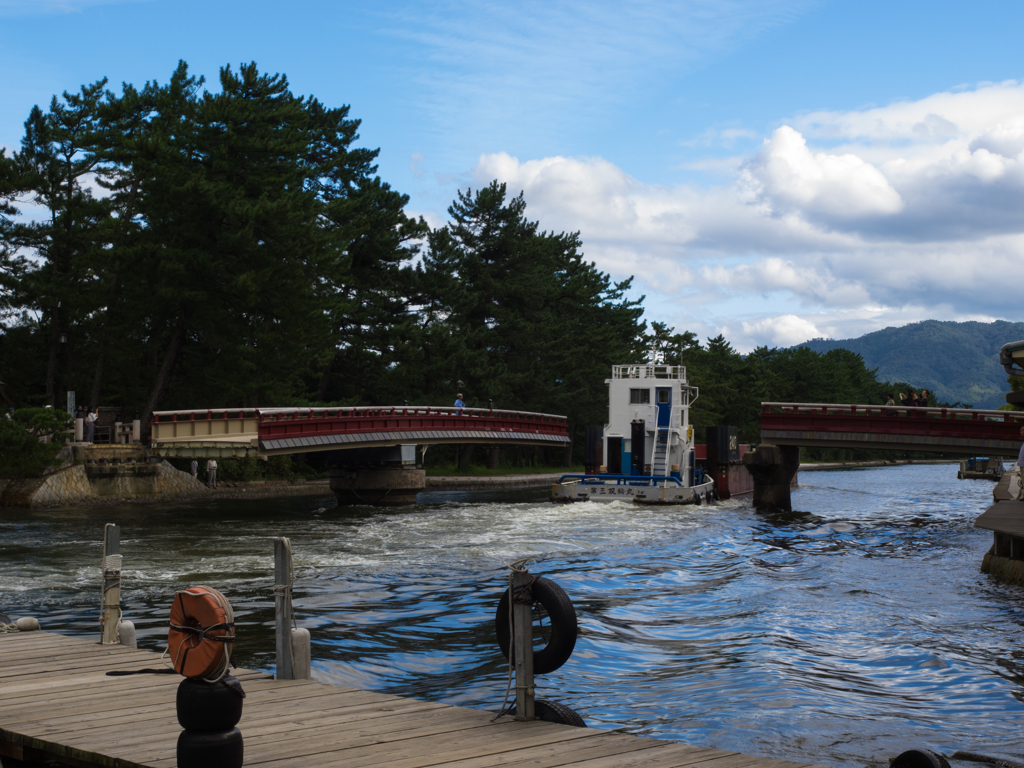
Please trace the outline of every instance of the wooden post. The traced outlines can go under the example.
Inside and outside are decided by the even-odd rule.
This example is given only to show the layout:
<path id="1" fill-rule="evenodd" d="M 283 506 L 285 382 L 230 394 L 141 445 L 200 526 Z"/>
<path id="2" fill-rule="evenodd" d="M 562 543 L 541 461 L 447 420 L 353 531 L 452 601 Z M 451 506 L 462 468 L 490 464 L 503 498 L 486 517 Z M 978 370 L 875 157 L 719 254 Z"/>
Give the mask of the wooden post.
<path id="1" fill-rule="evenodd" d="M 101 644 L 115 644 L 119 643 L 118 626 L 120 615 L 120 598 L 121 564 L 119 541 L 119 526 L 115 524 L 105 524 L 104 541 L 101 619 Z"/>
<path id="2" fill-rule="evenodd" d="M 292 558 L 289 538 L 282 537 L 275 540 L 275 589 L 276 651 L 276 679 L 293 679 L 293 671 L 291 641 L 292 609 L 290 595 L 292 580 Z"/>
<path id="3" fill-rule="evenodd" d="M 514 600 L 515 595 L 531 581 L 530 573 L 526 569 L 513 571 L 510 595 L 513 611 L 513 623 L 512 632 L 515 660 L 516 721 L 535 720 L 534 701 L 533 645 L 532 628 L 532 604 L 528 602 L 519 603 Z"/>

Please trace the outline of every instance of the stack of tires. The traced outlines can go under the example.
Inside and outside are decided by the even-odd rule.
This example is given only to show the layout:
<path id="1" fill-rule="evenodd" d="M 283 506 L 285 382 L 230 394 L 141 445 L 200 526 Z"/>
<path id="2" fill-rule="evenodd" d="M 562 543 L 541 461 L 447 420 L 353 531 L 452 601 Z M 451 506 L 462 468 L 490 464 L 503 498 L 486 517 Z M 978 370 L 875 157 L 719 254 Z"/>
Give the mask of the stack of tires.
<path id="1" fill-rule="evenodd" d="M 177 592 L 172 604 L 168 637 L 168 652 L 173 661 L 175 671 L 185 677 L 178 687 L 176 698 L 176 711 L 179 724 L 185 729 L 177 740 L 177 768 L 241 768 L 244 756 L 242 735 L 236 727 L 242 715 L 242 704 L 245 694 L 237 678 L 227 674 L 235 636 L 234 615 L 229 602 L 220 592 L 210 587 L 200 586 Z"/>
<path id="2" fill-rule="evenodd" d="M 538 575 L 530 585 L 530 597 L 535 607 L 539 605 L 549 620 L 547 644 L 533 654 L 533 671 L 535 675 L 551 673 L 563 666 L 569 659 L 574 649 L 578 632 L 578 626 L 574 607 L 566 592 L 554 582 Z M 587 727 L 581 716 L 569 707 L 553 701 L 534 699 L 535 717 L 540 720 L 581 727 Z M 495 626 L 499 647 L 507 659 L 514 653 L 510 620 L 509 590 L 506 589 L 499 601 L 495 617 Z"/>
<path id="3" fill-rule="evenodd" d="M 184 728 L 177 741 L 177 768 L 242 768 L 244 754 L 242 734 L 236 726 L 241 719 L 244 694 L 237 678 L 227 675 L 219 681 L 211 683 L 199 678 L 185 678 L 179 685 L 176 698 L 176 711 L 179 724 Z"/>

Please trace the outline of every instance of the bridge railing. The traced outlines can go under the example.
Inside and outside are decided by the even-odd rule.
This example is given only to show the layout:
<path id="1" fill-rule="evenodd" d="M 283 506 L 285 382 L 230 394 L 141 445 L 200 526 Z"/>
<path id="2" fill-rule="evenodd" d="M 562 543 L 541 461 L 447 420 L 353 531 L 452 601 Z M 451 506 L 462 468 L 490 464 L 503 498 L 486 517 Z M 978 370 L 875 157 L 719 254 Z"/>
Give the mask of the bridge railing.
<path id="1" fill-rule="evenodd" d="M 503 409 L 461 408 L 446 406 L 402 406 L 312 407 L 225 409 L 199 409 L 154 412 L 151 422 L 151 439 L 155 442 L 203 440 L 261 439 L 352 432 L 392 431 L 443 429 L 450 430 L 518 432 L 569 436 L 566 416 Z"/>
<path id="2" fill-rule="evenodd" d="M 183 410 L 154 412 L 150 423 L 151 431 L 151 441 L 156 442 L 171 440 L 218 440 L 247 439 L 255 436 L 258 430 L 258 409 L 229 409 L 218 409 Z"/>
<path id="3" fill-rule="evenodd" d="M 406 417 L 441 416 L 486 418 L 567 424 L 567 417 L 559 415 L 501 409 L 469 408 L 459 408 L 447 406 L 402 406 L 309 407 L 279 408 L 258 408 L 260 423 L 266 423 L 287 420 L 326 418 Z"/>
<path id="4" fill-rule="evenodd" d="M 310 408 L 261 409 L 259 416 L 259 435 L 261 440 L 357 432 L 450 431 L 491 432 L 513 432 L 568 436 L 568 424 L 566 416 L 498 409 L 464 408 L 429 406 L 386 406 L 382 407 Z"/>
<path id="5" fill-rule="evenodd" d="M 1012 411 L 934 407 L 864 405 L 860 404 L 839 404 L 762 402 L 762 414 L 795 414 L 828 416 L 863 417 L 879 416 L 941 419 L 955 421 L 980 421 L 1024 424 L 1024 411 Z"/>

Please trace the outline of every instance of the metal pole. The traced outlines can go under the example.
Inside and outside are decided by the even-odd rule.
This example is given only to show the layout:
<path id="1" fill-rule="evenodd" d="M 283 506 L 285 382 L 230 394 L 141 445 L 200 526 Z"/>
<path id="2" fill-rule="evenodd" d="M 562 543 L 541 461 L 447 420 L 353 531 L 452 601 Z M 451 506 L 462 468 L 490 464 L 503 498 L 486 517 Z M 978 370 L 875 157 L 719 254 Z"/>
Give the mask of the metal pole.
<path id="1" fill-rule="evenodd" d="M 515 657 L 516 720 L 535 720 L 534 701 L 533 643 L 532 630 L 532 601 L 519 602 L 516 598 L 517 594 L 527 593 L 531 578 L 528 570 L 513 570 L 510 598 L 513 608 L 513 642 Z"/>
<path id="2" fill-rule="evenodd" d="M 115 524 L 106 524 L 104 534 L 103 579 L 101 618 L 101 644 L 115 644 L 119 643 L 118 626 L 120 615 L 120 606 L 121 560 L 119 542 L 119 526 Z"/>
<path id="3" fill-rule="evenodd" d="M 284 536 L 275 540 L 275 589 L 276 653 L 276 679 L 293 679 L 293 671 L 291 641 L 292 609 L 290 595 L 292 580 L 292 561 L 290 540 Z"/>

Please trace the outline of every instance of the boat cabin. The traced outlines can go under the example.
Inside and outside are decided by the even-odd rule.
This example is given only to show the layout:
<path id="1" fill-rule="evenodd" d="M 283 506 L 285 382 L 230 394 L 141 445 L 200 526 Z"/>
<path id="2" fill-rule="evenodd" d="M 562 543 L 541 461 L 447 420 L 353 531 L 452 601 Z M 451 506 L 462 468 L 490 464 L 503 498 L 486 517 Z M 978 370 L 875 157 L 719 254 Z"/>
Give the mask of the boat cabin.
<path id="1" fill-rule="evenodd" d="M 621 475 L 690 478 L 694 465 L 692 428 L 689 423 L 689 407 L 698 397 L 698 389 L 688 384 L 685 367 L 649 364 L 612 366 L 612 378 L 606 380 L 609 390 L 609 417 L 604 429 L 606 472 L 610 475 Z"/>

